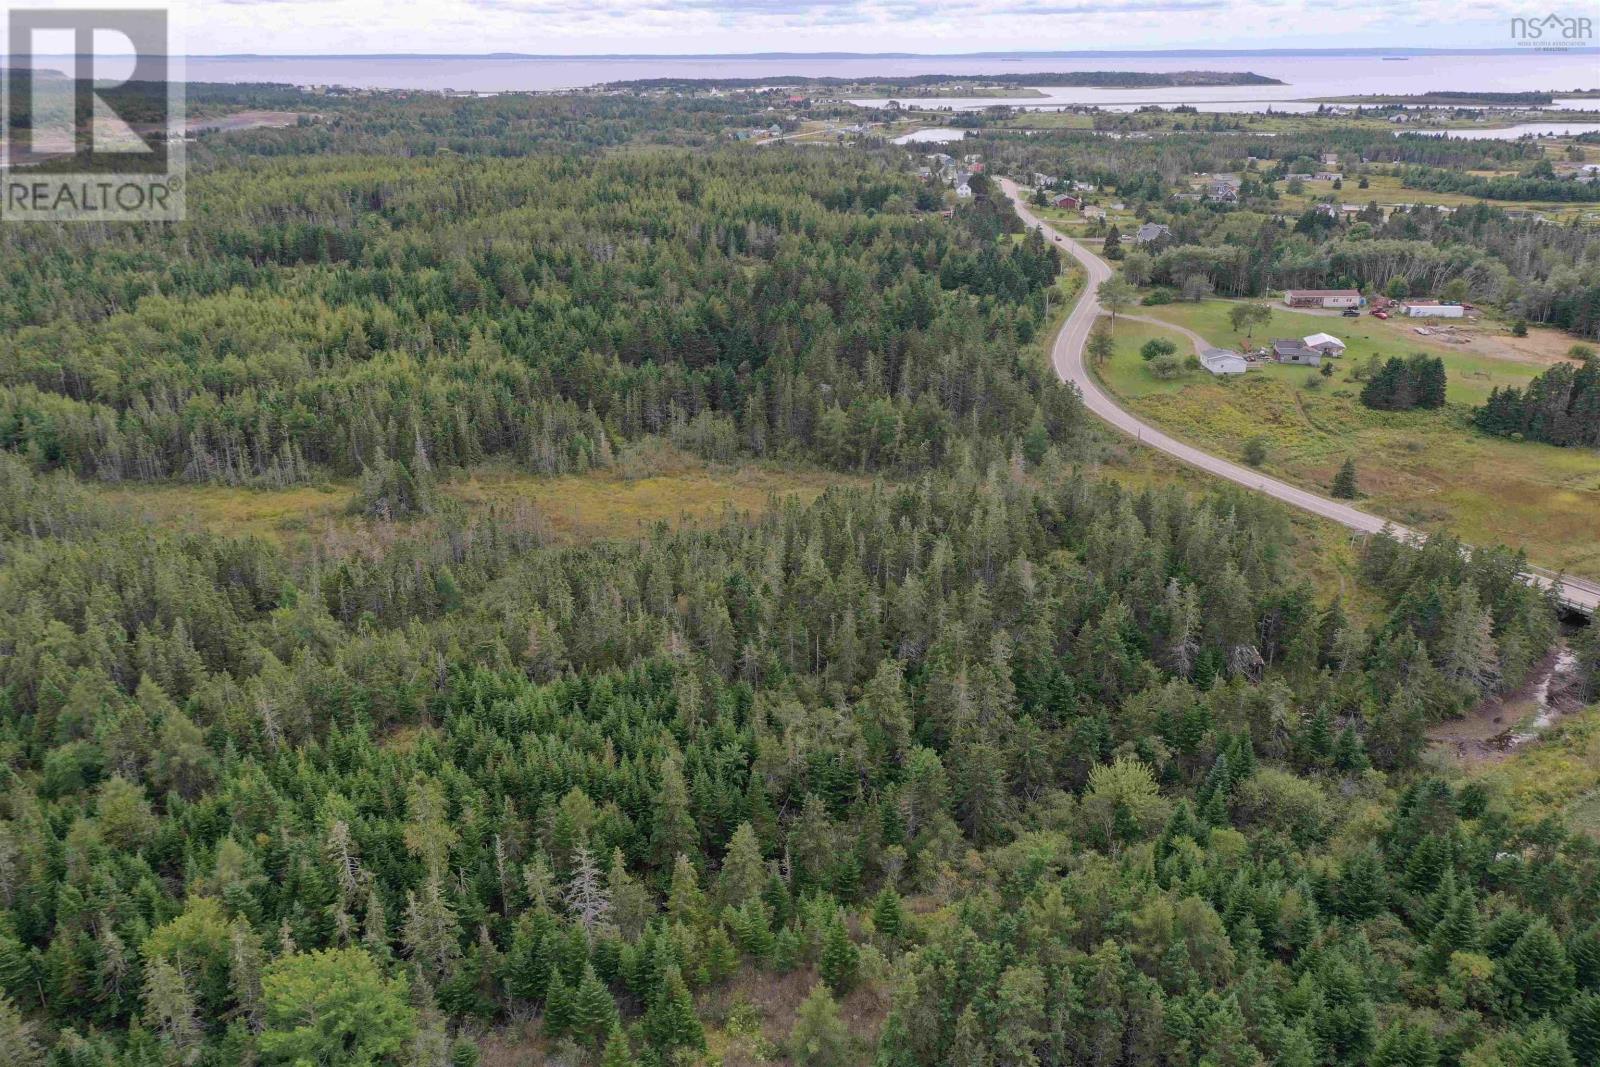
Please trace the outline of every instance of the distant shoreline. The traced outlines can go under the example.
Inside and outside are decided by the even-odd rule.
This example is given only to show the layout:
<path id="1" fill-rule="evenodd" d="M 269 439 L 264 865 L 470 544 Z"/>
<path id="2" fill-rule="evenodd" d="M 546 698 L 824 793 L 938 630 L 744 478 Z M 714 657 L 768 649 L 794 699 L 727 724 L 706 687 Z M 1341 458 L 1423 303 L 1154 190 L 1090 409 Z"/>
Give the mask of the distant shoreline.
<path id="1" fill-rule="evenodd" d="M 925 59 L 929 60 L 1155 58 L 1299 57 L 1332 57 L 1375 58 L 1389 56 L 1528 55 L 1525 48 L 1283 48 L 1273 49 L 1070 50 L 1056 51 L 989 51 L 941 53 L 904 52 L 762 52 L 740 53 L 359 53 L 190 53 L 177 58 L 204 60 L 387 60 L 570 61 L 777 60 L 844 60 Z M 1574 47 L 1558 53 L 1565 55 L 1600 55 L 1600 47 Z M 36 58 L 63 58 L 71 54 L 61 53 Z"/>

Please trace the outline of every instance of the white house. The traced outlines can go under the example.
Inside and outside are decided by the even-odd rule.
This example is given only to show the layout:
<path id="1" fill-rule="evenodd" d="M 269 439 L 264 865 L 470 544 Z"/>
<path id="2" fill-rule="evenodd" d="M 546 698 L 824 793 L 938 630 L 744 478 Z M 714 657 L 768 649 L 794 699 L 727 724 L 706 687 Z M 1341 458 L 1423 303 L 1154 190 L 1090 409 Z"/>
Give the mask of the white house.
<path id="1" fill-rule="evenodd" d="M 1460 318 L 1464 316 L 1465 310 L 1460 304 L 1444 304 L 1437 301 L 1408 301 L 1403 305 L 1406 315 L 1412 317 Z"/>
<path id="2" fill-rule="evenodd" d="M 955 187 L 955 194 L 960 199 L 972 198 L 973 193 L 969 184 L 963 182 Z"/>
<path id="3" fill-rule="evenodd" d="M 1207 349 L 1199 357 L 1202 367 L 1212 374 L 1219 376 L 1242 375 L 1248 370 L 1248 363 L 1239 353 L 1222 349 Z"/>
<path id="4" fill-rule="evenodd" d="M 1308 348 L 1318 351 L 1325 357 L 1335 357 L 1343 354 L 1346 347 L 1342 341 L 1330 334 L 1319 332 L 1303 338 L 1303 344 Z"/>

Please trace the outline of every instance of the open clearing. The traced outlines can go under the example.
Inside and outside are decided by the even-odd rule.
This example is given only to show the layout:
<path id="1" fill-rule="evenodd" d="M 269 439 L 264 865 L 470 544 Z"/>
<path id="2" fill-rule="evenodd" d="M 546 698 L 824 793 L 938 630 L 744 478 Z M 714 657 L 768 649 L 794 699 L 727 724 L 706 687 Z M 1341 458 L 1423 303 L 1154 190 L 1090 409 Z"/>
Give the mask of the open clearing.
<path id="1" fill-rule="evenodd" d="M 641 536 L 657 523 L 701 523 L 715 521 L 727 512 L 762 514 L 777 500 L 792 496 L 808 502 L 832 484 L 866 481 L 835 473 L 764 465 L 714 467 L 666 449 L 628 469 L 555 477 L 538 476 L 508 468 L 484 467 L 443 479 L 441 493 L 471 511 L 526 507 L 555 542 Z M 368 524 L 348 511 L 357 486 L 352 478 L 278 490 L 173 483 L 124 485 L 98 489 L 101 498 L 126 509 L 132 517 L 176 528 L 201 528 L 224 534 L 258 536 L 295 550 L 328 536 L 353 533 Z"/>
<path id="2" fill-rule="evenodd" d="M 1551 816 L 1561 819 L 1571 829 L 1600 839 L 1600 707 L 1594 707 L 1565 719 L 1537 743 L 1525 746 L 1504 761 L 1469 766 L 1467 772 L 1496 787 L 1520 821 L 1532 823 Z"/>
<path id="3" fill-rule="evenodd" d="M 1342 204 L 1365 206 L 1374 200 L 1384 209 L 1396 204 L 1422 204 L 1454 208 L 1485 202 L 1502 209 L 1535 211 L 1554 220 L 1566 221 L 1600 211 L 1600 204 L 1593 203 L 1501 200 L 1487 201 L 1468 195 L 1406 187 L 1398 177 L 1387 175 L 1368 175 L 1368 189 L 1359 188 L 1360 175 L 1352 174 L 1341 181 L 1341 189 L 1334 189 L 1332 180 L 1303 179 L 1303 193 L 1296 195 L 1288 194 L 1286 182 L 1279 184 L 1281 210 L 1286 214 L 1297 217 L 1313 203 L 1330 199 Z"/>
<path id="4" fill-rule="evenodd" d="M 1185 337 L 1155 325 L 1119 320 L 1114 327 L 1116 354 L 1096 371 L 1106 386 L 1134 413 L 1218 455 L 1238 459 L 1245 441 L 1260 435 L 1268 445 L 1263 471 L 1324 493 L 1347 456 L 1356 458 L 1364 507 L 1424 531 L 1452 531 L 1471 543 L 1503 543 L 1524 548 L 1533 563 L 1593 579 L 1600 575 L 1600 454 L 1490 437 L 1470 428 L 1467 412 L 1495 385 L 1523 384 L 1539 369 L 1535 365 L 1460 352 L 1449 346 L 1389 344 L 1376 337 L 1367 320 L 1331 320 L 1320 316 L 1275 312 L 1273 326 L 1256 331 L 1257 342 L 1271 336 L 1299 336 L 1326 328 L 1351 345 L 1330 379 L 1309 368 L 1271 364 L 1234 380 L 1219 380 L 1200 370 L 1163 382 L 1152 376 L 1137 350 L 1150 336 L 1169 336 L 1185 355 L 1191 350 Z M 1415 349 L 1443 355 L 1450 376 L 1449 405 L 1441 411 L 1377 412 L 1361 406 L 1350 371 L 1369 354 L 1402 355 Z M 1217 344 L 1231 344 L 1239 337 L 1227 324 L 1227 302 L 1137 309 L 1190 327 Z"/>

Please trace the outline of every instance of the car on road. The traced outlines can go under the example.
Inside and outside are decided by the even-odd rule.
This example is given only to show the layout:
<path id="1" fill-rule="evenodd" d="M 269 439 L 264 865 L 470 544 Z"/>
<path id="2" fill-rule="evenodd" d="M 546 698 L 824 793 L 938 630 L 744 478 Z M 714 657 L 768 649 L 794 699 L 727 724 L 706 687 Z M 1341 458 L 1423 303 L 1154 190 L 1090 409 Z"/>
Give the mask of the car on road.
<path id="1" fill-rule="evenodd" d="M 1345 317 L 1359 317 L 1359 309 L 1352 307 L 1348 307 L 1343 310 L 1342 315 Z"/>
<path id="2" fill-rule="evenodd" d="M 1388 312 L 1381 310 L 1376 310 L 1372 312 L 1373 316 L 1382 319 L 1388 319 L 1389 316 Z"/>

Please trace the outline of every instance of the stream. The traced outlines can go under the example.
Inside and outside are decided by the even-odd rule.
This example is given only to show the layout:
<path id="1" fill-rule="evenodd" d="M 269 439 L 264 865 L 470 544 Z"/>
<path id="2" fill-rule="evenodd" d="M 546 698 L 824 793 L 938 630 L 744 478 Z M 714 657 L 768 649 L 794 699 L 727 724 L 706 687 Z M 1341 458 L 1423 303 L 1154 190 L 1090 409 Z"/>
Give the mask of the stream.
<path id="1" fill-rule="evenodd" d="M 1579 709 L 1580 703 L 1568 692 L 1576 676 L 1577 656 L 1562 641 L 1537 666 L 1527 682 L 1513 692 L 1483 701 L 1462 717 L 1437 724 L 1427 732 L 1435 749 L 1463 763 L 1498 762 L 1523 746 L 1538 739 L 1567 715 Z"/>

